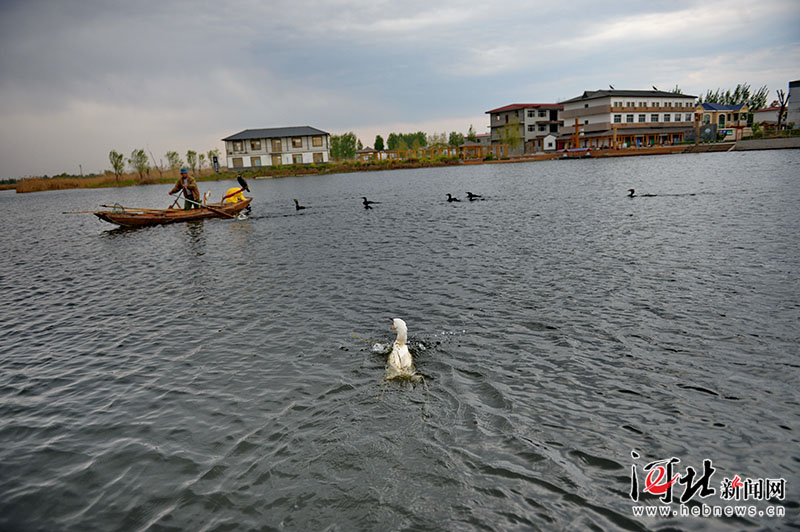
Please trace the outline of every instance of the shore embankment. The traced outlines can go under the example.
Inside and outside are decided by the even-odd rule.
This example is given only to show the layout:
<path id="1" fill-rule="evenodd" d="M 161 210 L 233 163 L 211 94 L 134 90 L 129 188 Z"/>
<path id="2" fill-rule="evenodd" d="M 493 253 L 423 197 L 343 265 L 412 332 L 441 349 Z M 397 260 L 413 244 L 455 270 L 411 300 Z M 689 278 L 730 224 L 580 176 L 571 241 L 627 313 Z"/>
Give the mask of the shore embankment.
<path id="1" fill-rule="evenodd" d="M 462 160 L 456 157 L 429 159 L 363 161 L 348 161 L 302 166 L 289 165 L 277 167 L 265 167 L 255 171 L 237 172 L 233 170 L 225 170 L 218 172 L 208 169 L 198 171 L 193 174 L 198 181 L 228 180 L 240 173 L 245 177 L 254 179 L 356 172 L 437 167 L 458 165 L 493 164 L 506 164 L 560 159 L 564 157 L 564 152 L 554 152 L 518 156 L 501 159 L 490 159 Z M 800 137 L 782 137 L 765 139 L 752 139 L 729 142 L 690 144 L 667 146 L 633 147 L 618 149 L 592 149 L 590 158 L 621 157 L 731 151 L 743 151 L 800 148 Z M 15 189 L 17 193 L 79 188 L 100 188 L 172 183 L 179 177 L 176 171 L 161 171 L 157 177 L 152 171 L 150 175 L 125 174 L 118 176 L 108 173 L 100 176 L 86 177 L 25 178 L 14 184 L 0 186 L 0 190 Z"/>

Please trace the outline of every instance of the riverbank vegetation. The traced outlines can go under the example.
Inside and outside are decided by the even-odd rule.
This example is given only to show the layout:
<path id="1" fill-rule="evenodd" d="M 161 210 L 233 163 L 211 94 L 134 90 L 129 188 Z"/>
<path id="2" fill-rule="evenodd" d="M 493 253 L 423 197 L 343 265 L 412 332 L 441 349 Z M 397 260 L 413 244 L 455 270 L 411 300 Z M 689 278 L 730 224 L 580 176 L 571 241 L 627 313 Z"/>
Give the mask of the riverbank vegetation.
<path id="1" fill-rule="evenodd" d="M 140 174 L 138 170 L 126 173 L 109 170 L 103 175 L 82 176 L 66 175 L 52 177 L 24 178 L 8 186 L 20 193 L 79 188 L 97 188 L 172 183 L 176 181 L 179 175 L 179 169 L 161 169 L 157 176 L 154 172 Z M 443 157 L 433 159 L 386 160 L 365 162 L 354 160 L 308 165 L 287 165 L 264 167 L 260 169 L 244 171 L 240 174 L 247 178 L 280 177 L 388 170 L 446 166 L 459 164 L 460 160 L 456 157 Z M 196 168 L 191 172 L 197 182 L 234 179 L 239 173 L 230 172 L 223 168 L 220 172 L 209 169 Z"/>

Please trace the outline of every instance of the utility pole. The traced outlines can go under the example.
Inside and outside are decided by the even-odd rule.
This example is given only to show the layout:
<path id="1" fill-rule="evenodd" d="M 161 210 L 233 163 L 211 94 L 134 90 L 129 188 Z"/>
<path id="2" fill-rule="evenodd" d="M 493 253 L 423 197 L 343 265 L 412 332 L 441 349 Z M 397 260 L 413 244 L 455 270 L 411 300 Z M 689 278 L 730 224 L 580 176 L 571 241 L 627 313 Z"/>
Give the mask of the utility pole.
<path id="1" fill-rule="evenodd" d="M 83 177 L 82 169 L 82 165 L 80 163 L 79 165 L 80 173 L 81 177 Z"/>

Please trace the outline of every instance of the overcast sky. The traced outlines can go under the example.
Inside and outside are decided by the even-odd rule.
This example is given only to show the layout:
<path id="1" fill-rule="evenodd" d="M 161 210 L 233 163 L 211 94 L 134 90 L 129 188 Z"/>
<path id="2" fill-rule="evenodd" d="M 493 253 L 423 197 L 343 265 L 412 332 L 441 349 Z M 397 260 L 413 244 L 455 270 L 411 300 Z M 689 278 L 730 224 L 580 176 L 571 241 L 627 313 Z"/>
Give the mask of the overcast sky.
<path id="1" fill-rule="evenodd" d="M 800 78 L 800 0 L 585 1 L 499 1 L 495 2 L 343 0 L 190 1 L 0 0 L 0 178 L 102 171 L 110 167 L 107 155 L 112 148 L 128 156 L 133 149 L 142 147 L 161 159 L 166 151 L 225 149 L 220 139 L 245 129 L 307 125 L 335 134 L 354 131 L 366 146 L 373 144 L 376 134 L 422 131 L 432 133 L 488 129 L 488 110 L 512 103 L 553 103 L 612 85 L 618 89 L 679 88 L 692 96 L 746 82 L 754 89 L 767 84 L 772 101 L 777 89 L 788 90 L 788 81 Z"/>

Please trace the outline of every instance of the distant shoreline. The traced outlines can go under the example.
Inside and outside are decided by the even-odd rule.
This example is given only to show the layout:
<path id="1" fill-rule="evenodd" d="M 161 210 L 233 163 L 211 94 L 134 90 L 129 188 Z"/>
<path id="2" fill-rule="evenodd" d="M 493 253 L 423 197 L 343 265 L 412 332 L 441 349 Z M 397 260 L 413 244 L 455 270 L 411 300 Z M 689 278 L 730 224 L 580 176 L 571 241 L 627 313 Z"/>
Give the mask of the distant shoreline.
<path id="1" fill-rule="evenodd" d="M 482 164 L 502 164 L 564 159 L 565 152 L 556 152 L 518 156 L 506 159 L 490 160 L 461 160 L 457 158 L 444 158 L 432 160 L 416 160 L 348 161 L 318 165 L 265 167 L 257 171 L 249 170 L 245 171 L 227 170 L 223 172 L 199 171 L 194 176 L 198 182 L 230 180 L 240 174 L 249 179 L 288 177 L 374 171 L 424 168 Z M 140 179 L 137 174 L 122 174 L 117 181 L 113 174 L 83 178 L 78 177 L 30 178 L 21 179 L 15 184 L 0 185 L 0 190 L 14 190 L 18 193 L 22 193 L 81 188 L 106 188 L 174 183 L 178 176 L 177 170 L 161 171 L 157 177 L 153 175 L 156 171 L 151 170 L 150 175 Z M 590 159 L 600 158 L 733 151 L 743 151 L 800 148 L 800 137 L 782 137 L 778 138 L 715 143 L 687 144 L 670 146 L 634 147 L 615 150 L 590 150 Z"/>

